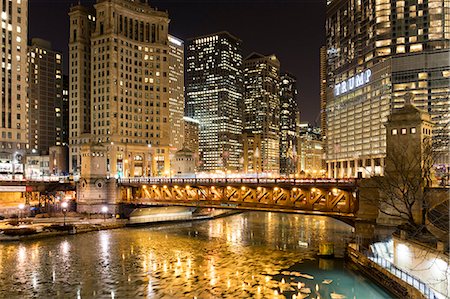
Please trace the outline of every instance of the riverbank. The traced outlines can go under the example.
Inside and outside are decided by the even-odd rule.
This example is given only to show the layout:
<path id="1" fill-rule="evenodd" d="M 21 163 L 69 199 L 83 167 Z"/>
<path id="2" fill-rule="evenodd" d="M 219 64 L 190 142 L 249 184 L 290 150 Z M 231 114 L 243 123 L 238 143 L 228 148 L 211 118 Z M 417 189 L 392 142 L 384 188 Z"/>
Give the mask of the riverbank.
<path id="1" fill-rule="evenodd" d="M 115 229 L 131 226 L 128 219 L 114 219 L 110 218 L 100 219 L 86 219 L 74 217 L 64 220 L 60 217 L 54 218 L 30 218 L 20 219 L 23 224 L 17 225 L 10 225 L 9 222 L 13 223 L 18 220 L 4 221 L 0 222 L 0 242 L 11 242 L 33 240 L 42 239 L 59 236 L 71 235 L 96 231 Z M 194 215 L 189 219 L 169 221 L 163 221 L 139 224 L 142 226 L 176 222 L 189 222 L 210 220 L 229 216 L 240 213 L 240 211 L 230 211 L 225 210 L 219 211 L 201 213 Z"/>

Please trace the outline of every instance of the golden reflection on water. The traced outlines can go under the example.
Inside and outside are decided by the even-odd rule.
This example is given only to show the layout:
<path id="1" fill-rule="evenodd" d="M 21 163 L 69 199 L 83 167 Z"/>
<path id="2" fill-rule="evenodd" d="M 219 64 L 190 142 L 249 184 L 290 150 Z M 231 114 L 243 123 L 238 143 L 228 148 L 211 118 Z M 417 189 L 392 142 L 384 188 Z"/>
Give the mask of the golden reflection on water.
<path id="1" fill-rule="evenodd" d="M 204 222 L 163 227 L 132 228 L 84 234 L 44 241 L 10 245 L 0 245 L 0 279 L 3 283 L 0 287 L 0 298 L 7 294 L 20 295 L 24 298 L 35 295 L 54 298 L 89 298 L 97 296 L 103 297 L 130 298 L 142 297 L 153 298 L 219 298 L 252 297 L 261 298 L 284 297 L 284 292 L 290 288 L 297 289 L 297 284 L 291 286 L 284 280 L 285 288 L 280 288 L 280 284 L 274 280 L 273 276 L 301 261 L 313 257 L 320 241 L 329 240 L 330 236 L 340 239 L 351 235 L 350 227 L 329 218 L 311 217 L 270 213 L 245 213 L 240 215 Z M 23 283 L 17 288 L 17 282 Z"/>

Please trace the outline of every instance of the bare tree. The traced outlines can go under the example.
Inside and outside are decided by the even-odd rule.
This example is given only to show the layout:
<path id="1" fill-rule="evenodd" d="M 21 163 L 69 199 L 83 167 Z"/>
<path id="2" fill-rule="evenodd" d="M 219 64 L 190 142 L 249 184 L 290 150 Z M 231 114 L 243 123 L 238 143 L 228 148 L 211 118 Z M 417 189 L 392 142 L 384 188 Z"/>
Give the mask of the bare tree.
<path id="1" fill-rule="evenodd" d="M 425 221 L 425 215 L 428 209 L 427 200 L 427 187 L 431 187 L 433 180 L 433 164 L 435 160 L 435 153 L 432 149 L 431 141 L 425 140 L 422 146 L 416 146 L 411 143 L 397 144 L 393 147 L 389 149 L 389 155 L 387 155 L 385 162 L 386 167 L 384 176 L 372 176 L 373 183 L 379 191 L 379 197 L 371 199 L 379 209 L 379 212 L 386 215 L 397 219 L 408 224 L 411 230 L 415 230 L 423 228 Z"/>

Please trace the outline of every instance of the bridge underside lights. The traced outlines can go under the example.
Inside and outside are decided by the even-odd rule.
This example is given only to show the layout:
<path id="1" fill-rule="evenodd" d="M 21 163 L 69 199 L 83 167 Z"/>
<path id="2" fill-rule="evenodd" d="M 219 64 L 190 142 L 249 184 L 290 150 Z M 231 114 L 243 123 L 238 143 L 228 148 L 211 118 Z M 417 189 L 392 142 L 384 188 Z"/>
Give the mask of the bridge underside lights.
<path id="1" fill-rule="evenodd" d="M 157 181 L 129 180 L 124 179 L 119 182 L 122 203 L 128 203 L 148 205 L 174 205 L 224 208 L 250 210 L 272 211 L 328 215 L 337 215 L 347 217 L 353 217 L 358 208 L 356 193 L 356 186 L 354 182 L 325 182 L 319 183 L 314 181 L 308 182 L 295 182 L 299 180 L 260 180 L 226 179 L 220 180 L 196 179 L 161 179 Z"/>

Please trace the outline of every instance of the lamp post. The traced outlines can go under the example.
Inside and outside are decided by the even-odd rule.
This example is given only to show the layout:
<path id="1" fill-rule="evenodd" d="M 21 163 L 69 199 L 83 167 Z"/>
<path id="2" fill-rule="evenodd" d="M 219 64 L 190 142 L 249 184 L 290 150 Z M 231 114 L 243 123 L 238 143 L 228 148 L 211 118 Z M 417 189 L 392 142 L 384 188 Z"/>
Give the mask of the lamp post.
<path id="1" fill-rule="evenodd" d="M 23 209 L 24 211 L 25 205 L 23 204 L 19 204 L 18 208 L 19 208 L 18 222 L 20 223 L 21 215 L 24 216 L 22 215 L 23 213 Z"/>
<path id="2" fill-rule="evenodd" d="M 68 203 L 66 202 L 62 202 L 61 204 L 64 220 L 64 228 L 66 225 L 66 216 L 68 205 Z"/>
<path id="3" fill-rule="evenodd" d="M 108 207 L 106 206 L 102 206 L 101 210 L 104 215 L 104 222 L 106 222 L 106 214 L 108 211 Z"/>

